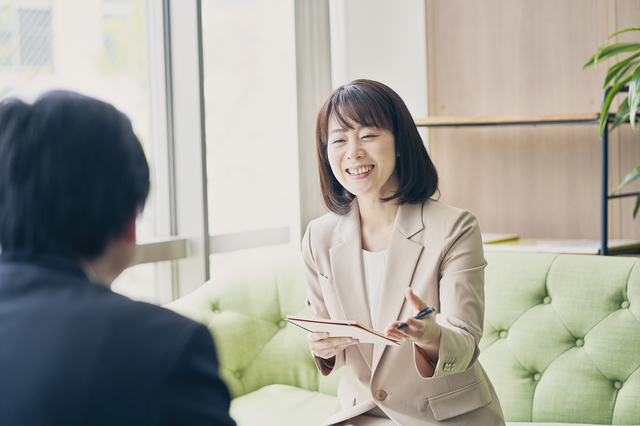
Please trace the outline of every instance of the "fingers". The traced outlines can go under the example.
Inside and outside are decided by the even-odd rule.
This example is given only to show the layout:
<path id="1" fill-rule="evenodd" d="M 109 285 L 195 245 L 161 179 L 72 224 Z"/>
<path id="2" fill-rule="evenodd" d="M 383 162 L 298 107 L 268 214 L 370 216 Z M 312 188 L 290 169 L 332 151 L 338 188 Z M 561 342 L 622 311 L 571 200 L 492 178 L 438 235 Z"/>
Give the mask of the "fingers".
<path id="1" fill-rule="evenodd" d="M 396 340 L 408 342 L 409 341 L 418 341 L 423 338 L 427 325 L 427 320 L 417 320 L 413 318 L 407 318 L 404 322 L 408 327 L 398 330 L 396 327 L 402 322 L 398 321 L 390 323 L 387 327 L 384 332 L 385 335 Z"/>
<path id="2" fill-rule="evenodd" d="M 328 338 L 329 334 L 325 332 L 311 332 L 307 334 L 307 338 L 308 342 L 313 342 Z"/>
<path id="3" fill-rule="evenodd" d="M 426 303 L 422 301 L 419 297 L 415 295 L 411 289 L 412 288 L 407 288 L 405 294 L 406 298 L 409 302 L 418 312 L 426 308 L 428 308 L 427 307 Z"/>
<path id="4" fill-rule="evenodd" d="M 308 333 L 307 338 L 310 349 L 315 355 L 325 359 L 328 359 L 336 355 L 347 347 L 360 342 L 357 339 L 353 339 L 348 337 L 332 337 L 330 338 L 328 333 L 320 332 Z"/>
<path id="5" fill-rule="evenodd" d="M 399 341 L 404 341 L 408 339 L 408 335 L 402 331 L 396 329 L 396 326 L 401 323 L 400 322 L 396 322 L 389 324 L 389 326 L 385 329 L 384 333 L 386 336 Z"/>

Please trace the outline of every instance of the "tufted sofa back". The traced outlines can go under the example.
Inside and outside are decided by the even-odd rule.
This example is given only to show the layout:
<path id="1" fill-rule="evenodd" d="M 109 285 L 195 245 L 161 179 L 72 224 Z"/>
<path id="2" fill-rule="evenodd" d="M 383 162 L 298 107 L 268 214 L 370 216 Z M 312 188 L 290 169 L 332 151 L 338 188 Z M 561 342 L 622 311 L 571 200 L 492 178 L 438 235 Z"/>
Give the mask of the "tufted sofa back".
<path id="1" fill-rule="evenodd" d="M 640 268 L 638 259 L 629 258 L 540 254 L 486 253 L 485 296 L 486 301 L 484 335 L 480 345 L 481 351 L 480 360 L 496 388 L 507 420 L 525 422 L 561 422 L 599 424 L 640 424 Z"/>
<path id="2" fill-rule="evenodd" d="M 630 258 L 510 253 L 485 253 L 488 264 L 485 282 L 486 312 L 480 359 L 498 393 L 507 422 L 556 422 L 602 424 L 640 424 L 640 261 Z M 339 375 L 324 377 L 318 373 L 307 346 L 305 332 L 283 321 L 286 315 L 308 315 L 304 307 L 305 293 L 301 255 L 296 254 L 277 264 L 254 271 L 249 267 L 217 276 L 190 294 L 168 305 L 172 309 L 207 325 L 214 336 L 219 356 L 221 374 L 235 398 L 270 384 L 284 384 L 335 395 Z"/>
<path id="3" fill-rule="evenodd" d="M 207 325 L 214 337 L 218 353 L 221 376 L 227 384 L 234 399 L 271 384 L 284 384 L 335 396 L 340 377 L 324 377 L 317 370 L 306 341 L 306 332 L 284 321 L 286 315 L 309 316 L 305 308 L 306 289 L 304 283 L 301 254 L 295 253 L 268 267 L 251 268 L 255 264 L 248 261 L 246 269 L 232 269 L 216 276 L 193 292 L 165 306 L 188 317 Z"/>

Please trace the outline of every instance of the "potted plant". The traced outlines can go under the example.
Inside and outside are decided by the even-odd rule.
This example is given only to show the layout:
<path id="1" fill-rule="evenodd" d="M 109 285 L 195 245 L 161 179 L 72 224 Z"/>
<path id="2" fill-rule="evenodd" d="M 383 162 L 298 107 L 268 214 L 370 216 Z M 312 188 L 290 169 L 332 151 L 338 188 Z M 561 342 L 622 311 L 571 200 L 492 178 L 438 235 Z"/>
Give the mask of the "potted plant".
<path id="1" fill-rule="evenodd" d="M 621 53 L 637 52 L 616 63 L 610 67 L 606 75 L 603 90 L 611 83 L 611 87 L 604 100 L 599 121 L 599 133 L 602 134 L 609 121 L 609 109 L 614 96 L 628 85 L 628 95 L 626 100 L 622 102 L 614 118 L 610 128 L 611 131 L 629 119 L 632 129 L 636 130 L 636 118 L 639 114 L 640 104 L 640 42 L 617 43 L 607 46 L 608 41 L 613 37 L 622 33 L 634 31 L 640 31 L 640 27 L 633 27 L 616 32 L 609 36 L 598 48 L 596 52 L 583 66 L 583 70 Z M 627 174 L 614 193 L 631 182 L 640 177 L 640 165 Z M 633 216 L 635 218 L 640 208 L 640 195 L 637 196 Z"/>

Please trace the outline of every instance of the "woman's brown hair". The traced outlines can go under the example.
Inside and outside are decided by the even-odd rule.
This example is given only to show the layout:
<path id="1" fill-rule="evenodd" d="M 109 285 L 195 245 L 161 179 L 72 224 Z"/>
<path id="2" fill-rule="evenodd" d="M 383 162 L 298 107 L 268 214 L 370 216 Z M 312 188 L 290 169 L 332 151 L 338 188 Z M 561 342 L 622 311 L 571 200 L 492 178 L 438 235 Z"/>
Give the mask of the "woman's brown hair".
<path id="1" fill-rule="evenodd" d="M 438 191 L 438 176 L 435 167 L 428 154 L 409 111 L 402 99 L 389 87 L 376 81 L 360 79 L 339 87 L 326 100 L 318 113 L 316 128 L 316 141 L 321 188 L 325 205 L 331 211 L 342 216 L 347 213 L 355 196 L 346 190 L 335 177 L 329 163 L 327 150 L 329 121 L 334 118 L 344 129 L 353 129 L 352 122 L 367 127 L 381 128 L 393 133 L 397 157 L 396 168 L 399 184 L 397 192 L 390 197 L 382 199 L 383 203 L 394 200 L 399 204 L 424 202 Z"/>

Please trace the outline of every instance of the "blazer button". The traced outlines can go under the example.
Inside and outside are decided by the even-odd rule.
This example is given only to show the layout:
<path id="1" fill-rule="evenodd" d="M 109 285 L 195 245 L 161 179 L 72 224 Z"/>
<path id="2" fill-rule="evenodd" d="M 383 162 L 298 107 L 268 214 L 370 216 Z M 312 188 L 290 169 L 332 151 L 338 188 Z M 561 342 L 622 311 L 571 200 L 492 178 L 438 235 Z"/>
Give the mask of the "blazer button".
<path id="1" fill-rule="evenodd" d="M 387 395 L 385 391 L 383 390 L 378 390 L 375 394 L 375 398 L 379 401 L 383 401 L 386 399 Z"/>

